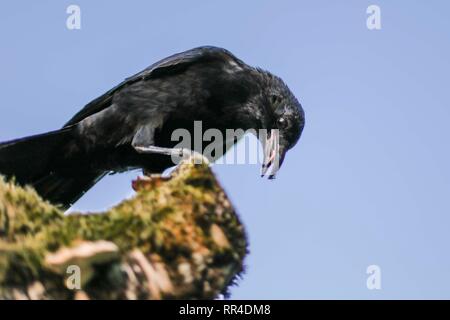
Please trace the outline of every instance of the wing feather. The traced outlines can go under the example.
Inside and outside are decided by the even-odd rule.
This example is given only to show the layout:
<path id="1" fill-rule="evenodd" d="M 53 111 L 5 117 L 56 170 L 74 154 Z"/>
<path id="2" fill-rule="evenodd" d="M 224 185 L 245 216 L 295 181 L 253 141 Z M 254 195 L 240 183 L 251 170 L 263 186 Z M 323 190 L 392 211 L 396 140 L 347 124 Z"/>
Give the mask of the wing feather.
<path id="1" fill-rule="evenodd" d="M 118 85 L 108 91 L 88 104 L 63 126 L 66 127 L 75 124 L 90 116 L 107 108 L 111 105 L 114 94 L 119 90 L 138 81 L 146 80 L 152 78 L 156 78 L 165 76 L 180 72 L 189 66 L 196 63 L 214 60 L 232 61 L 239 65 L 245 65 L 242 61 L 238 59 L 228 51 L 222 48 L 210 46 L 203 46 L 172 55 L 153 64 L 142 71 L 126 79 Z"/>

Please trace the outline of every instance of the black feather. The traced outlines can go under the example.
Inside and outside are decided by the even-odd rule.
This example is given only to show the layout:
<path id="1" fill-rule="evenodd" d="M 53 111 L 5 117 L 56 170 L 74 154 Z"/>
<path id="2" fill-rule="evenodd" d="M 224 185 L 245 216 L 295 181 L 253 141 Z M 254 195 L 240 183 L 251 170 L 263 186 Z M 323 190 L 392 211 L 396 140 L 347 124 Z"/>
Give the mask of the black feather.
<path id="1" fill-rule="evenodd" d="M 174 147 L 178 141 L 171 140 L 173 131 L 180 128 L 188 130 L 193 137 L 193 121 L 202 121 L 203 131 L 212 128 L 220 130 L 224 136 L 227 129 L 274 129 L 280 122 L 278 118 L 282 117 L 285 124 L 280 130 L 280 148 L 284 153 L 293 146 L 300 136 L 304 123 L 304 113 L 299 103 L 284 83 L 278 78 L 265 71 L 249 66 L 224 49 L 213 47 L 201 47 L 173 55 L 158 62 L 129 78 L 85 106 L 60 130 L 0 144 L 0 173 L 10 178 L 15 177 L 18 183 L 33 185 L 40 195 L 49 200 L 67 207 L 79 198 L 107 173 L 142 168 L 149 172 L 158 173 L 173 165 L 170 157 L 158 155 L 144 155 L 136 152 L 131 142 L 169 148 Z M 204 142 L 204 147 L 210 142 Z"/>

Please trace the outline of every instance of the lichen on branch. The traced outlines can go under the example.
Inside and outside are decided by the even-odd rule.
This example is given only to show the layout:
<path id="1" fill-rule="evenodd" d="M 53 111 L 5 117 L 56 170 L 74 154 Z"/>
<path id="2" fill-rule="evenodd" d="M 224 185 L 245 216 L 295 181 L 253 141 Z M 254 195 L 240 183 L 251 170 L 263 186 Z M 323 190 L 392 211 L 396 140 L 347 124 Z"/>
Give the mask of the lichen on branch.
<path id="1" fill-rule="evenodd" d="M 106 212 L 64 214 L 60 209 L 44 201 L 30 188 L 23 188 L 0 179 L 0 299 L 168 299 L 172 298 L 203 299 L 213 298 L 226 291 L 243 268 L 243 260 L 247 251 L 247 242 L 244 229 L 232 205 L 207 164 L 195 164 L 189 159 L 180 164 L 169 179 L 153 177 L 149 180 L 138 181 L 139 190 L 133 198 L 125 200 Z M 72 269 L 80 272 L 79 289 L 71 286 Z"/>

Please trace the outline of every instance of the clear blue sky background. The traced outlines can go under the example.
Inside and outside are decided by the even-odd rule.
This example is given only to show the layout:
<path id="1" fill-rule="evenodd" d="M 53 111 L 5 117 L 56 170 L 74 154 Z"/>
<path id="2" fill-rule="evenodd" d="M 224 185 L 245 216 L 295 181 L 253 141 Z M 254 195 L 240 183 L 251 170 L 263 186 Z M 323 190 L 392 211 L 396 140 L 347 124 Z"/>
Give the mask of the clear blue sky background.
<path id="1" fill-rule="evenodd" d="M 251 252 L 246 261 L 247 273 L 232 291 L 233 298 L 358 298 L 366 299 L 393 298 L 450 298 L 450 154 L 449 150 L 450 122 L 449 76 L 450 72 L 450 6 L 448 1 L 161 1 L 1 1 L 0 10 L 0 141 L 58 128 L 85 104 L 125 78 L 167 55 L 205 44 L 224 46 L 248 63 L 270 70 L 284 79 L 302 103 L 307 113 L 307 125 L 299 145 L 289 153 L 277 180 L 272 182 L 260 179 L 258 166 L 218 166 L 214 168 L 237 208 L 248 230 Z M 80 209 L 103 209 L 130 194 L 130 181 L 137 173 L 106 178 L 75 206 Z M 366 9 L 371 3 L 381 6 L 382 31 L 369 31 L 366 27 Z M 69 4 L 78 4 L 82 11 L 82 30 L 66 30 L 66 9 Z M 379 265 L 382 273 L 382 290 L 366 289 L 366 267 L 373 264 Z"/>

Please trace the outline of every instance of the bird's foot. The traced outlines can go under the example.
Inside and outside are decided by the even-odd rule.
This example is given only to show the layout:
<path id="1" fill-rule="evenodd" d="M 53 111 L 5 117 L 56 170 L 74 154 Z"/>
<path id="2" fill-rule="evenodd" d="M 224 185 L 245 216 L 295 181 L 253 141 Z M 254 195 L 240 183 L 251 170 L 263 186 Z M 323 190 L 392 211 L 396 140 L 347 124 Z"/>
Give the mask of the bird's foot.
<path id="1" fill-rule="evenodd" d="M 132 189 L 137 192 L 140 190 L 147 189 L 153 189 L 153 188 L 161 186 L 164 182 L 170 180 L 172 176 L 164 176 L 160 174 L 151 174 L 144 172 L 144 176 L 138 176 L 137 179 L 133 180 L 132 183 Z"/>
<path id="2" fill-rule="evenodd" d="M 209 165 L 210 163 L 209 159 L 200 153 L 186 148 L 168 148 L 153 146 L 133 146 L 135 150 L 139 153 L 144 154 L 160 154 L 164 155 L 171 156 L 174 161 L 174 164 L 179 164 L 181 160 L 186 159 L 190 159 L 196 164 L 202 164 L 204 163 Z"/>

